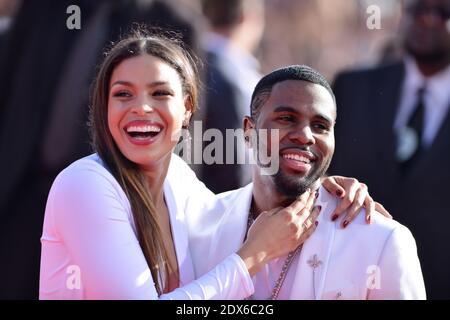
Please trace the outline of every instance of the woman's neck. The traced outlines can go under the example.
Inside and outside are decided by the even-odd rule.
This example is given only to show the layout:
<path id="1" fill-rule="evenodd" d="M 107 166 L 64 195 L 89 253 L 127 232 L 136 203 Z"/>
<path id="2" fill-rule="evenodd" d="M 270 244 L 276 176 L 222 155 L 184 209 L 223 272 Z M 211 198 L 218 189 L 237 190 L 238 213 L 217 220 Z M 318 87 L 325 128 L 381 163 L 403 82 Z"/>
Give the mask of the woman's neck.
<path id="1" fill-rule="evenodd" d="M 147 182 L 147 186 L 155 206 L 157 208 L 164 204 L 164 190 L 163 192 L 165 177 L 166 179 L 171 157 L 171 153 L 167 157 L 155 164 L 144 169 L 144 174 L 146 178 Z"/>

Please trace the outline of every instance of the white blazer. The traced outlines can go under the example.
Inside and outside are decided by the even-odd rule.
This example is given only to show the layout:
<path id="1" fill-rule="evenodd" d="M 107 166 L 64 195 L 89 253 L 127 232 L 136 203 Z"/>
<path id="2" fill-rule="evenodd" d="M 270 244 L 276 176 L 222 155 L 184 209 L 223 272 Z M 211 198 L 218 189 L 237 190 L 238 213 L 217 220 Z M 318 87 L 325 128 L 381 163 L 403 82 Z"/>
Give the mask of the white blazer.
<path id="1" fill-rule="evenodd" d="M 415 241 L 409 230 L 397 222 L 386 218 L 377 212 L 373 217 L 373 224 L 368 226 L 364 220 L 365 214 L 361 212 L 345 230 L 340 227 L 341 218 L 332 223 L 330 216 L 337 205 L 337 199 L 321 188 L 315 204 L 322 206 L 318 227 L 314 233 L 304 244 L 296 265 L 292 264 L 289 272 L 295 272 L 293 285 L 289 295 L 290 299 L 426 299 L 426 294 L 420 264 L 418 259 Z M 206 273 L 231 253 L 236 252 L 243 243 L 252 196 L 253 184 L 243 188 L 212 197 L 199 191 L 197 197 L 193 196 L 188 200 L 186 211 L 186 220 L 188 224 L 189 244 L 197 277 Z"/>
<path id="2" fill-rule="evenodd" d="M 195 277 L 188 244 L 188 234 L 184 220 L 184 211 L 186 199 L 190 197 L 190 193 L 197 190 L 194 186 L 201 186 L 203 198 L 214 195 L 200 183 L 184 161 L 173 154 L 170 164 L 167 177 L 164 183 L 164 196 L 167 204 L 180 275 L 180 287 L 169 293 L 158 296 L 150 270 L 139 243 L 129 200 L 120 185 L 98 156 L 94 154 L 74 162 L 60 173 L 53 184 L 48 198 L 43 228 L 40 276 L 40 299 L 242 299 L 252 294 L 254 290 L 252 281 L 244 262 L 235 253 L 229 256 L 210 272 L 197 279 Z"/>

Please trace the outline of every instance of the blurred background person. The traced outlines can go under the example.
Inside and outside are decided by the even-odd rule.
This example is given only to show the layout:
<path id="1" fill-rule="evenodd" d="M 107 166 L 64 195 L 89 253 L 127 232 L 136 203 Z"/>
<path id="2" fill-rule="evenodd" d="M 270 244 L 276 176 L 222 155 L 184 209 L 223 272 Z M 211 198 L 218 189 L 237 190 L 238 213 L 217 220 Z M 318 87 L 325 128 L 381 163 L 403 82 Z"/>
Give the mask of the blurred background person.
<path id="1" fill-rule="evenodd" d="M 260 78 L 259 63 L 253 54 L 259 46 L 265 24 L 264 0 L 201 0 L 202 11 L 209 25 L 209 30 L 203 35 L 202 46 L 205 52 L 205 85 L 201 120 L 203 125 L 203 130 L 214 128 L 220 130 L 226 144 L 233 144 L 235 148 L 223 149 L 223 163 L 211 164 L 202 164 L 200 171 L 201 180 L 213 191 L 217 193 L 241 187 L 250 182 L 251 176 L 248 166 L 238 164 L 239 152 L 246 153 L 243 139 L 236 138 L 233 142 L 226 138 L 226 129 L 242 129 L 242 119 L 247 115 L 253 89 Z M 229 152 L 233 153 L 233 164 L 225 164 Z M 240 163 L 244 162 L 245 156 L 240 157 Z M 206 142 L 204 146 L 210 144 Z"/>
<path id="2" fill-rule="evenodd" d="M 229 1 L 211 0 L 199 0 L 203 14 L 209 27 L 202 37 L 202 47 L 205 51 L 205 70 L 203 102 L 196 119 L 202 121 L 203 132 L 207 129 L 218 129 L 225 138 L 226 129 L 242 129 L 241 120 L 249 105 L 251 89 L 258 79 L 261 71 L 273 70 L 283 65 L 303 63 L 319 68 L 331 79 L 336 71 L 344 67 L 360 63 L 378 63 L 377 53 L 392 36 L 392 31 L 396 26 L 398 3 L 384 0 L 372 1 L 360 0 L 348 1 L 304 0 L 300 1 L 282 0 L 233 0 Z M 227 153 L 234 150 L 234 164 L 206 164 L 204 160 L 201 166 L 194 166 L 197 173 L 209 188 L 215 192 L 225 191 L 243 186 L 250 181 L 248 166 L 237 164 L 239 151 L 246 152 L 242 139 L 231 140 L 223 138 L 229 144 L 234 142 L 234 148 L 223 149 L 223 157 L 217 157 L 226 163 Z M 366 25 L 367 7 L 373 4 L 379 5 L 383 13 L 383 27 L 378 31 L 369 30 Z M 214 141 L 203 141 L 203 148 L 214 145 Z"/>
<path id="3" fill-rule="evenodd" d="M 261 68 L 264 73 L 287 64 L 294 64 L 301 63 L 315 67 L 320 70 L 328 79 L 332 80 L 338 71 L 348 67 L 364 65 L 372 65 L 378 63 L 380 52 L 387 41 L 391 41 L 395 36 L 401 13 L 401 1 L 383 0 L 302 0 L 298 1 L 290 0 L 266 0 L 266 27 L 261 44 L 258 56 L 261 62 Z M 371 16 L 367 11 L 370 6 L 374 6 L 380 10 L 380 28 L 369 29 L 367 23 Z"/>
<path id="4" fill-rule="evenodd" d="M 14 16 L 18 6 L 20 2 L 15 0 L 1 0 L 0 3 L 0 56 L 2 51 L 5 46 L 5 40 L 7 32 L 9 29 Z"/>
<path id="5" fill-rule="evenodd" d="M 0 211 L 2 221 L 0 225 L 0 299 L 36 299 L 38 295 L 40 238 L 46 199 L 51 185 L 58 172 L 76 159 L 91 153 L 88 136 L 87 123 L 89 87 L 103 49 L 110 42 L 117 39 L 121 33 L 127 31 L 134 22 L 143 22 L 182 32 L 189 47 L 197 48 L 197 32 L 192 22 L 196 20 L 192 14 L 185 18 L 182 5 L 173 5 L 171 1 L 87 0 L 63 0 L 59 1 L 42 0 L 38 1 L 23 1 L 9 29 L 0 66 L 1 73 L 0 82 L 0 150 L 1 158 Z M 65 26 L 69 15 L 65 12 L 70 5 L 79 5 L 81 13 L 81 30 L 70 30 Z"/>
<path id="6" fill-rule="evenodd" d="M 450 204 L 447 200 L 450 177 L 450 117 L 448 112 L 450 99 L 450 0 L 411 0 L 405 2 L 401 33 L 404 56 L 400 61 L 370 69 L 346 72 L 338 75 L 334 87 L 338 108 L 338 118 L 336 128 L 336 151 L 330 172 L 353 176 L 368 184 L 374 197 L 383 203 L 398 221 L 407 226 L 415 236 L 429 299 L 450 299 L 450 278 L 448 268 L 450 261 L 450 235 L 447 224 L 450 220 Z"/>

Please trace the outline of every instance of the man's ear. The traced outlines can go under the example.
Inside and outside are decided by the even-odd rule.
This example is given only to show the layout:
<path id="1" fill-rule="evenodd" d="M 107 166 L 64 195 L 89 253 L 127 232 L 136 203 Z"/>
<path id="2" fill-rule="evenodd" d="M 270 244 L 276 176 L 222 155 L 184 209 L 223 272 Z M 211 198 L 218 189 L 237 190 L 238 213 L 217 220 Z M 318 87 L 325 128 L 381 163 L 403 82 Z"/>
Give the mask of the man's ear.
<path id="1" fill-rule="evenodd" d="M 248 147 L 252 147 L 251 146 L 252 135 L 254 134 L 255 127 L 255 124 L 253 118 L 248 116 L 245 116 L 243 121 L 244 135 L 245 142 Z"/>

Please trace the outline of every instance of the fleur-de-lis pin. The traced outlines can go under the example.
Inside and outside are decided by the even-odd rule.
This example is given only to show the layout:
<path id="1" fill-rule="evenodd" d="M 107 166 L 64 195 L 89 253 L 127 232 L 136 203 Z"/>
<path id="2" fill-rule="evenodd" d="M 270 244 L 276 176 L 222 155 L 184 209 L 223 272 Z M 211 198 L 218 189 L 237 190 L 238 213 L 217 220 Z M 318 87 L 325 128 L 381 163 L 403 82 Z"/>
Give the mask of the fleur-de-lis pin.
<path id="1" fill-rule="evenodd" d="M 317 253 L 316 255 L 315 253 L 311 259 L 307 261 L 308 265 L 313 268 L 314 272 L 322 263 L 322 261 L 318 259 Z"/>
<path id="2" fill-rule="evenodd" d="M 317 295 L 316 290 L 315 278 L 316 270 L 322 263 L 322 261 L 318 258 L 317 254 L 314 254 L 307 262 L 309 266 L 313 269 L 313 288 L 314 296 L 316 296 Z"/>

